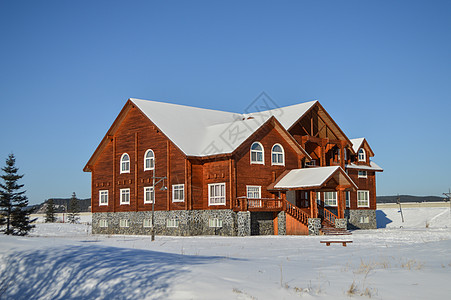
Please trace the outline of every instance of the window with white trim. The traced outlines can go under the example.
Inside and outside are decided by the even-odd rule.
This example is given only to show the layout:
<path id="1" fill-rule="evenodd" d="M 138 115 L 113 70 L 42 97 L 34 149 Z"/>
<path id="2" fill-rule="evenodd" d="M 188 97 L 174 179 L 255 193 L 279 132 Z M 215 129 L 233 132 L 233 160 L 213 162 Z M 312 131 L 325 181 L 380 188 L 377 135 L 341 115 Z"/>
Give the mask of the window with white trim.
<path id="1" fill-rule="evenodd" d="M 364 149 L 362 148 L 360 148 L 358 152 L 358 161 L 362 161 L 365 162 L 366 160 L 366 154 Z"/>
<path id="2" fill-rule="evenodd" d="M 129 220 L 127 219 L 120 219 L 120 224 L 119 224 L 121 228 L 125 228 L 129 227 Z"/>
<path id="3" fill-rule="evenodd" d="M 337 192 L 324 192 L 324 202 L 326 206 L 337 206 Z"/>
<path id="4" fill-rule="evenodd" d="M 179 227 L 179 220 L 177 219 L 167 219 L 166 226 L 166 227 L 171 228 L 175 228 Z"/>
<path id="5" fill-rule="evenodd" d="M 153 150 L 149 149 L 148 149 L 145 154 L 144 159 L 144 170 L 153 170 L 155 165 L 155 158 Z"/>
<path id="6" fill-rule="evenodd" d="M 107 228 L 108 226 L 108 221 L 105 219 L 100 219 L 99 222 L 99 227 L 103 228 Z"/>
<path id="7" fill-rule="evenodd" d="M 369 207 L 369 191 L 364 191 L 364 190 L 362 191 L 357 191 L 357 206 L 360 207 Z"/>
<path id="8" fill-rule="evenodd" d="M 258 142 L 254 142 L 251 146 L 250 154 L 251 156 L 251 160 L 250 158 L 251 164 L 264 164 L 264 150 L 262 144 Z"/>
<path id="9" fill-rule="evenodd" d="M 358 178 L 367 178 L 367 171 L 361 170 L 359 170 L 358 173 Z"/>
<path id="10" fill-rule="evenodd" d="M 369 223 L 369 217 L 367 216 L 361 216 L 360 219 L 360 223 Z"/>
<path id="11" fill-rule="evenodd" d="M 223 223 L 222 219 L 215 218 L 211 218 L 210 220 L 209 218 L 209 227 L 214 228 L 222 228 L 223 224 Z"/>
<path id="12" fill-rule="evenodd" d="M 100 190 L 99 193 L 99 206 L 107 206 L 108 204 L 108 190 Z"/>
<path id="13" fill-rule="evenodd" d="M 226 188 L 225 183 L 216 183 L 214 184 L 208 184 L 208 193 L 209 205 L 226 205 Z"/>
<path id="14" fill-rule="evenodd" d="M 126 153 L 124 153 L 121 157 L 120 173 L 130 173 L 130 158 L 128 154 Z"/>
<path id="15" fill-rule="evenodd" d="M 128 188 L 124 189 L 120 189 L 120 203 L 121 205 L 125 205 L 130 204 L 130 189 Z"/>
<path id="16" fill-rule="evenodd" d="M 144 203 L 146 204 L 150 204 L 154 202 L 155 197 L 153 187 L 144 187 Z"/>
<path id="17" fill-rule="evenodd" d="M 346 195 L 345 193 L 346 197 L 345 203 L 346 207 L 348 207 L 349 209 L 350 205 L 350 191 L 346 191 Z"/>
<path id="18" fill-rule="evenodd" d="M 275 144 L 272 148 L 272 165 L 285 165 L 284 155 L 284 151 L 283 147 L 279 144 Z"/>
<path id="19" fill-rule="evenodd" d="M 261 198 L 261 186 L 246 186 L 247 190 L 247 198 L 253 199 L 257 199 Z"/>
<path id="20" fill-rule="evenodd" d="M 316 192 L 316 202 L 319 206 L 321 203 L 321 192 Z"/>
<path id="21" fill-rule="evenodd" d="M 151 228 L 152 226 L 152 220 L 150 219 L 144 219 L 143 222 L 143 227 L 146 228 Z"/>
<path id="22" fill-rule="evenodd" d="M 184 202 L 184 184 L 175 184 L 177 185 L 172 185 L 172 201 L 175 202 Z"/>

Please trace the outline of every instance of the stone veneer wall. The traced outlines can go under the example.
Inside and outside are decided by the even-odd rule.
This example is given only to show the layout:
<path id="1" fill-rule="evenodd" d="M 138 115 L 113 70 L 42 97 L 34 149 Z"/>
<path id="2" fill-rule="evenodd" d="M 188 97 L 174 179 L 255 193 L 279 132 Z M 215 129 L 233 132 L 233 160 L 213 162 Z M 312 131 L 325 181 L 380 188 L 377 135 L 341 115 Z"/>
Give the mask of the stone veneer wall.
<path id="1" fill-rule="evenodd" d="M 346 211 L 345 209 L 345 216 L 348 220 L 348 229 L 377 229 L 376 215 L 376 211 L 374 210 L 367 210 L 369 209 L 361 210 L 351 210 L 347 209 Z M 360 221 L 366 221 L 367 219 L 368 223 L 362 222 Z"/>
<path id="2" fill-rule="evenodd" d="M 278 213 L 278 235 L 286 235 L 286 215 L 285 211 L 282 211 Z"/>
<path id="3" fill-rule="evenodd" d="M 236 213 L 231 210 L 193 210 L 189 211 L 183 210 L 176 210 L 172 211 L 155 211 L 155 235 L 175 235 L 179 236 L 198 235 L 215 235 L 234 236 L 239 233 L 238 224 L 245 227 L 243 221 L 250 223 L 250 217 L 239 218 Z M 151 234 L 152 228 L 144 228 L 143 223 L 144 219 L 152 219 L 152 211 L 140 211 L 138 212 L 92 213 L 92 230 L 93 234 L 108 234 L 147 235 Z M 209 227 L 209 219 L 216 218 L 222 220 L 222 228 L 217 228 Z M 179 222 L 178 227 L 167 227 L 167 219 L 175 219 Z M 124 228 L 120 227 L 120 219 L 129 219 L 129 227 Z M 100 219 L 106 219 L 108 223 L 108 227 L 102 229 L 99 225 Z M 248 232 L 244 230 L 244 234 L 250 235 L 250 225 Z"/>
<path id="4" fill-rule="evenodd" d="M 320 230 L 322 225 L 321 224 L 321 219 L 319 218 L 309 218 L 308 221 L 308 225 L 309 235 L 318 235 L 320 234 Z"/>

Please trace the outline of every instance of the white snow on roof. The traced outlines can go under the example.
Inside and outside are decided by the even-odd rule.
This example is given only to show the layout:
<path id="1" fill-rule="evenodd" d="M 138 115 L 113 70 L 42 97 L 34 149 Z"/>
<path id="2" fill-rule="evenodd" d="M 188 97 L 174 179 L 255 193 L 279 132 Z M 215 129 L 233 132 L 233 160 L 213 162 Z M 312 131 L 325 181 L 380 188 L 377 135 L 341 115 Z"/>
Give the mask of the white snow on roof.
<path id="1" fill-rule="evenodd" d="M 350 140 L 352 144 L 353 151 L 357 153 L 362 144 L 364 140 L 364 138 L 355 138 L 357 139 L 352 139 Z"/>
<path id="2" fill-rule="evenodd" d="M 130 99 L 174 144 L 188 156 L 204 156 L 231 153 L 243 142 L 248 138 L 263 124 L 273 115 L 282 125 L 287 130 L 314 105 L 318 101 L 313 101 L 290 106 L 265 111 L 246 114 L 241 114 L 193 107 L 160 102 L 136 99 Z"/>
<path id="3" fill-rule="evenodd" d="M 298 188 L 319 187 L 324 184 L 327 179 L 341 167 L 337 166 L 330 166 L 328 167 L 320 167 L 314 168 L 296 169 L 292 170 L 288 173 L 276 184 L 275 184 L 274 188 Z"/>
<path id="4" fill-rule="evenodd" d="M 362 165 L 357 165 L 353 163 L 345 165 L 346 168 L 353 169 L 365 170 L 378 171 L 383 171 L 383 168 L 382 168 L 374 162 L 372 161 L 370 161 L 370 166 Z"/>

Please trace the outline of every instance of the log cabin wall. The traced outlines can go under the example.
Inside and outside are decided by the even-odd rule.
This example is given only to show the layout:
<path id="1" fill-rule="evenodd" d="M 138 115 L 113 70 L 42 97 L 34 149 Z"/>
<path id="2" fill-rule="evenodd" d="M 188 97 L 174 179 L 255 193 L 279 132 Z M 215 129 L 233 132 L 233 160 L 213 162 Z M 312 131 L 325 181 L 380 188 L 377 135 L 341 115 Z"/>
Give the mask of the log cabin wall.
<path id="1" fill-rule="evenodd" d="M 358 169 L 348 169 L 348 175 L 358 187 L 358 190 L 369 190 L 369 201 L 370 207 L 357 207 L 357 192 L 350 192 L 350 209 L 363 209 L 361 210 L 369 209 L 376 210 L 376 177 L 374 171 L 367 171 L 367 178 L 358 178 Z"/>

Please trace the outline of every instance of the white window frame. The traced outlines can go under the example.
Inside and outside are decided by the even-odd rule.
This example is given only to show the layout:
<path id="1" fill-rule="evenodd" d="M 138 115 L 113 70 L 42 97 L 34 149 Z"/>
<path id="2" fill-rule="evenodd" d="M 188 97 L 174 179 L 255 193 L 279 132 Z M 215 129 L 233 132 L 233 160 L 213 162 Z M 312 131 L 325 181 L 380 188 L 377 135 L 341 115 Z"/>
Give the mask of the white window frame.
<path id="1" fill-rule="evenodd" d="M 120 205 L 130 205 L 130 188 L 123 188 L 125 189 L 120 189 Z M 126 201 L 126 199 L 123 198 L 128 198 L 128 201 Z M 125 197 L 126 196 L 128 197 Z"/>
<path id="2" fill-rule="evenodd" d="M 249 199 L 261 199 L 261 186 L 246 185 L 246 197 Z"/>
<path id="3" fill-rule="evenodd" d="M 128 228 L 129 226 L 129 219 L 120 219 L 119 226 L 121 228 Z"/>
<path id="4" fill-rule="evenodd" d="M 155 166 L 155 154 L 153 150 L 152 149 L 148 149 L 145 153 L 144 158 L 144 171 L 153 170 L 154 170 Z M 151 157 L 147 157 L 147 156 L 150 152 L 152 155 Z M 149 167 L 147 167 L 147 161 L 149 161 Z"/>
<path id="5" fill-rule="evenodd" d="M 359 221 L 361 221 L 358 223 L 364 224 L 368 224 L 369 222 L 369 216 L 361 216 Z"/>
<path id="6" fill-rule="evenodd" d="M 166 227 L 169 228 L 175 228 L 179 227 L 179 220 L 174 218 L 175 219 L 167 219 L 166 222 Z"/>
<path id="7" fill-rule="evenodd" d="M 346 196 L 345 201 L 345 206 L 348 208 L 350 208 L 350 191 L 346 191 L 345 194 L 345 198 Z"/>
<path id="8" fill-rule="evenodd" d="M 358 152 L 358 161 L 361 162 L 366 162 L 366 153 L 364 149 L 362 148 L 360 148 Z"/>
<path id="9" fill-rule="evenodd" d="M 223 226 L 223 220 L 218 218 L 210 218 L 209 221 L 209 227 L 212 228 L 222 228 Z"/>
<path id="10" fill-rule="evenodd" d="M 120 174 L 125 173 L 130 173 L 130 157 L 127 153 L 123 153 L 120 160 Z M 124 160 L 125 158 L 126 155 L 128 158 L 128 160 Z"/>
<path id="11" fill-rule="evenodd" d="M 264 149 L 263 145 L 259 142 L 253 142 L 250 148 L 250 163 L 253 164 L 260 164 L 264 165 L 265 158 L 264 153 Z M 253 150 L 252 147 L 256 144 L 260 146 L 262 150 Z M 261 151 L 261 161 L 258 160 L 258 153 L 260 153 Z M 252 156 L 255 152 L 255 156 L 256 160 L 253 160 Z"/>
<path id="12" fill-rule="evenodd" d="M 151 228 L 152 226 L 152 219 L 143 219 L 143 228 Z"/>
<path id="13" fill-rule="evenodd" d="M 331 191 L 327 192 L 324 192 L 324 205 L 326 206 L 333 207 L 337 207 L 337 192 L 335 191 Z M 330 198 L 328 197 L 333 196 Z"/>
<path id="14" fill-rule="evenodd" d="M 271 150 L 271 159 L 272 165 L 279 165 L 284 166 L 285 164 L 285 156 L 284 149 L 282 145 L 278 143 L 274 144 Z M 278 146 L 281 148 L 281 152 L 274 152 L 274 148 L 277 146 Z M 279 158 L 281 157 L 281 162 L 279 162 Z M 274 159 L 276 156 L 276 161 L 274 161 Z"/>
<path id="15" fill-rule="evenodd" d="M 149 187 L 144 187 L 144 204 L 152 204 L 154 202 L 155 198 L 154 190 L 153 186 L 147 186 Z M 150 199 L 148 199 L 148 193 L 150 193 Z"/>
<path id="16" fill-rule="evenodd" d="M 107 190 L 99 190 L 99 206 L 108 206 L 109 191 Z"/>
<path id="17" fill-rule="evenodd" d="M 367 190 L 360 190 L 358 191 L 357 192 L 357 207 L 370 207 L 370 198 L 369 191 Z M 366 195 L 365 199 L 361 199 L 361 196 L 359 195 Z"/>
<path id="18" fill-rule="evenodd" d="M 106 228 L 108 227 L 108 223 L 107 219 L 100 219 L 99 222 L 99 227 L 102 228 Z"/>
<path id="19" fill-rule="evenodd" d="M 208 184 L 208 204 L 209 206 L 218 205 L 226 205 L 226 184 L 224 183 L 211 183 L 213 184 Z"/>
<path id="20" fill-rule="evenodd" d="M 367 178 L 367 171 L 365 170 L 359 170 L 358 173 L 358 178 Z"/>
<path id="21" fill-rule="evenodd" d="M 172 202 L 184 202 L 185 200 L 185 195 L 184 184 L 174 184 L 176 185 L 172 185 Z M 183 197 L 180 197 L 180 193 L 181 191 L 181 196 Z"/>
<path id="22" fill-rule="evenodd" d="M 320 205 L 321 203 L 321 192 L 316 192 L 316 201 L 317 205 Z"/>

